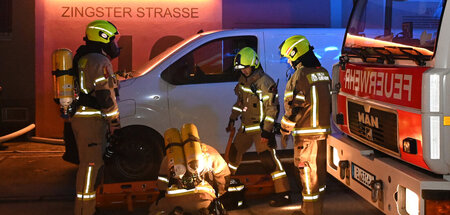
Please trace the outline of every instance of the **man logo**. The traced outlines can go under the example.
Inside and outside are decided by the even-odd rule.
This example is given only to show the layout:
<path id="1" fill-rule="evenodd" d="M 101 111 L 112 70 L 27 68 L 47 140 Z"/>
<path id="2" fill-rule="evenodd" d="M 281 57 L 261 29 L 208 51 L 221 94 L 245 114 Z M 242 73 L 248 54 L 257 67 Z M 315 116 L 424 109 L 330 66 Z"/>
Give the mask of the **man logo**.
<path id="1" fill-rule="evenodd" d="M 369 115 L 369 114 L 362 112 L 358 112 L 358 122 L 363 124 L 366 125 L 371 126 L 369 127 L 379 128 L 378 117 Z"/>
<path id="2" fill-rule="evenodd" d="M 365 127 L 364 133 L 366 138 L 367 139 L 373 141 L 373 133 L 371 128 L 369 127 Z"/>

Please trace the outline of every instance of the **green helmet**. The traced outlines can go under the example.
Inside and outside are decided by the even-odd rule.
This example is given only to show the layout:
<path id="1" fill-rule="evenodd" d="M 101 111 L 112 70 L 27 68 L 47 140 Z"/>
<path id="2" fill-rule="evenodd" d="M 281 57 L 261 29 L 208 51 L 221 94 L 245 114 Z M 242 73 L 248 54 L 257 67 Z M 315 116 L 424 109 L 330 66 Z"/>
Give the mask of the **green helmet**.
<path id="1" fill-rule="evenodd" d="M 86 38 L 87 40 L 92 41 L 99 42 L 107 44 L 107 43 L 111 42 L 111 38 L 119 34 L 119 33 L 117 29 L 111 22 L 103 20 L 97 20 L 88 24 L 87 28 L 86 29 Z"/>
<path id="2" fill-rule="evenodd" d="M 252 67 L 255 69 L 257 69 L 258 68 L 260 64 L 259 59 L 257 54 L 252 48 L 248 47 L 245 47 L 239 51 L 236 55 L 234 59 L 234 68 L 237 69 L 243 69 L 247 67 Z"/>
<path id="3" fill-rule="evenodd" d="M 300 57 L 309 51 L 310 47 L 310 45 L 308 41 L 305 36 L 300 35 L 296 35 L 290 37 L 283 42 L 279 47 L 281 56 L 284 57 L 288 58 L 291 62 L 294 62 Z"/>

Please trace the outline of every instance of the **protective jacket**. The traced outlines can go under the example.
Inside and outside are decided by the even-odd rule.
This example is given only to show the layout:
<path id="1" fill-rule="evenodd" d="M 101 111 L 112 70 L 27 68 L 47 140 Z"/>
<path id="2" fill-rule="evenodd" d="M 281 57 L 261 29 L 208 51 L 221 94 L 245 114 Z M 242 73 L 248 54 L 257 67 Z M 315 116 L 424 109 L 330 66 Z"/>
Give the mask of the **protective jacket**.
<path id="1" fill-rule="evenodd" d="M 330 133 L 330 114 L 331 110 L 330 79 L 327 70 L 322 67 L 304 67 L 300 66 L 288 81 L 285 92 L 284 100 L 285 114 L 283 118 L 284 124 L 287 120 L 295 123 L 294 129 L 292 133 L 293 136 L 319 136 Z"/>
<path id="2" fill-rule="evenodd" d="M 155 214 L 163 212 L 170 213 L 176 206 L 180 206 L 186 212 L 197 214 L 201 208 L 207 208 L 214 199 L 222 195 L 227 191 L 230 172 L 226 162 L 218 152 L 212 147 L 202 143 L 203 160 L 201 161 L 204 165 L 203 170 L 198 175 L 203 180 L 191 189 L 186 189 L 179 186 L 176 179 L 172 178 L 172 174 L 168 169 L 168 161 L 167 157 L 164 157 L 161 164 L 157 184 L 159 190 L 164 193 L 164 197 L 155 202 L 150 208 L 150 214 Z"/>
<path id="3" fill-rule="evenodd" d="M 102 117 L 110 121 L 118 118 L 119 114 L 115 96 L 115 88 L 117 88 L 117 80 L 112 68 L 110 61 L 106 56 L 98 53 L 90 53 L 81 57 L 78 62 L 80 97 L 79 107 L 78 107 L 74 117 Z"/>
<path id="4" fill-rule="evenodd" d="M 266 75 L 260 67 L 260 68 L 253 72 L 253 74 L 248 77 L 241 75 L 235 88 L 235 93 L 237 96 L 237 100 L 233 107 L 230 117 L 231 120 L 237 120 L 239 116 L 241 117 L 242 129 L 246 132 L 262 131 L 261 129 L 268 132 L 272 132 L 273 126 L 279 110 L 279 106 L 277 90 L 277 85 L 270 76 Z"/>

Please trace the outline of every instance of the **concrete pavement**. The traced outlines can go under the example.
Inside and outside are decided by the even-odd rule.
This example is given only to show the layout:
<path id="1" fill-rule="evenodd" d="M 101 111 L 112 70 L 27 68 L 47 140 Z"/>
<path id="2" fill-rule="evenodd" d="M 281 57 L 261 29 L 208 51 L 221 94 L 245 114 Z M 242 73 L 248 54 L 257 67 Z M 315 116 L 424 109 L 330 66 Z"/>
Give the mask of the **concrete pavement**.
<path id="1" fill-rule="evenodd" d="M 2 144 L 6 147 L 0 151 L 0 214 L 5 215 L 27 215 L 72 214 L 75 189 L 75 178 L 77 166 L 66 162 L 61 159 L 64 150 L 63 146 L 29 142 L 8 142 Z M 327 182 L 327 191 L 324 208 L 324 214 L 341 215 L 363 214 L 368 215 L 378 215 L 382 213 L 330 176 Z M 272 208 L 268 206 L 268 198 L 265 199 L 249 201 L 249 207 L 241 210 L 230 211 L 229 215 L 234 215 L 241 214 L 246 215 L 261 214 L 290 214 L 300 207 L 300 197 L 298 189 L 295 185 L 293 177 L 290 179 L 293 190 L 294 203 L 286 207 L 278 208 Z M 106 214 L 117 215 L 123 214 L 140 215 L 147 214 L 147 208 L 138 208 L 131 213 L 124 209 L 103 210 Z M 287 175 L 292 175 L 289 171 Z M 291 164 L 284 163 L 286 166 Z"/>

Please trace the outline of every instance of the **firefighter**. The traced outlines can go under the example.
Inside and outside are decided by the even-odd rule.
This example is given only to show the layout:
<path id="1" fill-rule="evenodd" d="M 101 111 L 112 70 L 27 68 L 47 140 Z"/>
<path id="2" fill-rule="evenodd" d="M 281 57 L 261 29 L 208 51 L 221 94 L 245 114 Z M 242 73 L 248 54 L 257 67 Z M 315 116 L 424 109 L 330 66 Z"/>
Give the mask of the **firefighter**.
<path id="1" fill-rule="evenodd" d="M 227 164 L 219 153 L 213 147 L 200 142 L 197 127 L 193 124 L 184 124 L 180 133 L 177 128 L 171 128 L 166 131 L 164 135 L 166 150 L 166 155 L 162 161 L 157 182 L 157 186 L 160 191 L 160 195 L 157 201 L 149 207 L 149 215 L 158 214 L 226 214 L 225 210 L 217 199 L 226 192 L 230 176 L 230 172 Z"/>
<path id="2" fill-rule="evenodd" d="M 298 168 L 303 188 L 302 192 L 303 200 L 301 212 L 296 213 L 301 214 L 314 215 L 321 214 L 323 202 L 323 192 L 325 189 L 326 165 L 326 140 L 327 136 L 330 132 L 330 117 L 331 107 L 330 84 L 330 78 L 327 70 L 323 68 L 313 52 L 313 48 L 305 37 L 300 35 L 296 35 L 285 40 L 280 46 L 281 57 L 287 57 L 289 63 L 296 71 L 288 81 L 286 87 L 284 98 L 285 115 L 282 117 L 281 126 L 281 131 L 283 136 L 291 134 L 294 138 L 294 164 Z"/>
<path id="3" fill-rule="evenodd" d="M 227 132 L 234 128 L 235 121 L 240 117 L 241 125 L 230 147 L 228 161 L 228 165 L 233 175 L 236 172 L 244 154 L 254 143 L 258 156 L 262 163 L 265 169 L 271 176 L 274 183 L 276 193 L 273 199 L 269 203 L 270 206 L 277 207 L 283 206 L 291 203 L 290 196 L 290 188 L 287 176 L 279 159 L 276 154 L 276 143 L 273 131 L 274 123 L 278 116 L 279 108 L 279 104 L 277 90 L 277 85 L 270 76 L 264 73 L 256 53 L 251 47 L 245 47 L 238 52 L 234 60 L 234 68 L 241 71 L 241 75 L 235 88 L 235 93 L 237 96 L 237 100 L 232 109 L 227 128 Z"/>
<path id="4" fill-rule="evenodd" d="M 110 22 L 102 20 L 97 20 L 87 24 L 85 40 L 86 44 L 79 47 L 74 58 L 74 64 L 77 68 L 77 78 L 79 86 L 79 93 L 78 106 L 71 122 L 79 153 L 79 158 L 80 162 L 77 174 L 76 189 L 75 214 L 91 215 L 95 213 L 96 193 L 95 189 L 97 180 L 98 173 L 104 164 L 103 159 L 103 153 L 106 146 L 106 140 L 109 127 L 112 125 L 116 126 L 119 114 L 115 94 L 115 89 L 117 86 L 117 80 L 113 71 L 110 60 L 118 56 L 120 52 L 117 42 L 119 33 L 116 27 Z"/>

